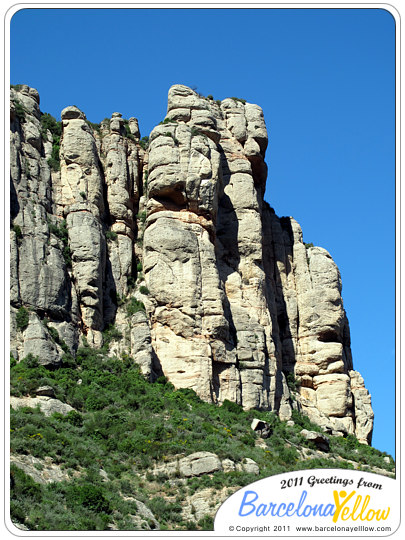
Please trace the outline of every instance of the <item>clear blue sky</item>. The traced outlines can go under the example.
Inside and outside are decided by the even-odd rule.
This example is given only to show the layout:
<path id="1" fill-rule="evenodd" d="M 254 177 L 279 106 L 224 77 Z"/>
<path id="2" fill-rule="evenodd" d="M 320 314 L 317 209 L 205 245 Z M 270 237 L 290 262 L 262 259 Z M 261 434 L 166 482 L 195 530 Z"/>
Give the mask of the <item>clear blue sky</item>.
<path id="1" fill-rule="evenodd" d="M 355 369 L 361 372 L 371 393 L 375 413 L 374 446 L 393 455 L 395 432 L 395 312 L 395 265 L 395 21 L 389 12 L 379 9 L 232 9 L 28 9 L 17 12 L 11 20 L 11 84 L 25 83 L 38 89 L 41 99 L 41 110 L 58 117 L 65 106 L 75 104 L 84 111 L 91 122 L 99 122 L 116 111 L 138 118 L 143 136 L 165 117 L 168 89 L 172 84 L 179 83 L 197 87 L 200 93 L 219 99 L 235 96 L 260 105 L 263 109 L 269 133 L 267 199 L 279 216 L 292 215 L 303 227 L 304 240 L 326 248 L 339 266 L 343 283 L 343 298 L 350 322 Z"/>

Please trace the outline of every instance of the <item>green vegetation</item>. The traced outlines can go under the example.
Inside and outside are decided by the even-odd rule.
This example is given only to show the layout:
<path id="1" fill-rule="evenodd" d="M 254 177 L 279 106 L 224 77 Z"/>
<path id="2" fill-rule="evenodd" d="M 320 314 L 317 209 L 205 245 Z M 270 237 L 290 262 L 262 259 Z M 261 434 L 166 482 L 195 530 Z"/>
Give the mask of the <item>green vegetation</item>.
<path id="1" fill-rule="evenodd" d="M 239 98 L 235 97 L 230 98 L 237 102 L 241 102 L 242 104 L 246 104 L 246 100 L 244 99 Z"/>
<path id="2" fill-rule="evenodd" d="M 100 124 L 100 131 L 102 127 L 103 127 L 109 130 L 110 129 L 110 125 L 111 121 L 110 118 L 104 118 Z"/>
<path id="3" fill-rule="evenodd" d="M 135 297 L 131 297 L 126 307 L 126 309 L 128 317 L 129 317 L 140 311 L 145 311 L 145 307 L 143 303 L 144 302 L 138 301 Z"/>
<path id="4" fill-rule="evenodd" d="M 70 366 L 74 364 L 74 359 L 67 344 L 59 335 L 59 334 L 55 327 L 49 326 L 49 319 L 45 317 L 42 322 L 54 342 L 60 346 L 64 353 L 62 357 L 62 362 L 64 366 Z"/>
<path id="5" fill-rule="evenodd" d="M 135 142 L 136 139 L 135 138 L 133 134 L 131 133 L 129 125 L 129 120 L 125 119 L 123 119 L 123 123 L 125 131 L 125 137 Z"/>
<path id="6" fill-rule="evenodd" d="M 286 378 L 286 382 L 288 387 L 290 391 L 295 392 L 297 392 L 299 388 L 299 385 L 295 377 L 293 372 L 284 372 L 284 374 Z"/>
<path id="7" fill-rule="evenodd" d="M 191 128 L 191 135 L 192 137 L 197 136 L 205 136 L 205 134 L 201 132 L 198 128 L 192 127 Z"/>
<path id="8" fill-rule="evenodd" d="M 162 135 L 169 137 L 173 139 L 175 145 L 177 146 L 179 143 L 178 139 L 171 133 L 170 132 L 166 132 Z"/>
<path id="9" fill-rule="evenodd" d="M 23 235 L 22 236 L 22 231 L 20 226 L 15 224 L 12 227 L 12 229 L 16 235 L 17 241 L 20 241 Z"/>
<path id="10" fill-rule="evenodd" d="M 122 339 L 123 337 L 122 333 L 112 324 L 109 324 L 102 333 L 103 337 L 103 348 L 102 350 L 107 353 L 110 345 L 113 341 L 117 341 Z"/>
<path id="11" fill-rule="evenodd" d="M 304 243 L 305 247 L 307 248 L 314 247 L 314 244 L 312 243 Z"/>
<path id="12" fill-rule="evenodd" d="M 143 184 L 143 194 L 147 195 L 148 189 L 148 172 L 149 171 L 145 170 L 143 176 L 144 183 Z"/>
<path id="13" fill-rule="evenodd" d="M 196 524 L 182 521 L 181 510 L 183 498 L 204 487 L 235 489 L 263 477 L 287 471 L 322 467 L 351 468 L 351 464 L 344 461 L 332 461 L 331 457 L 338 455 L 364 463 L 364 468 L 371 464 L 390 470 L 394 467 L 384 462 L 385 454 L 359 443 L 352 437 L 343 438 L 331 437 L 331 453 L 324 458 L 300 459 L 297 446 L 312 446 L 300 434 L 301 428 L 320 430 L 296 411 L 292 412 L 295 426 L 288 426 L 272 412 L 246 411 L 237 404 L 227 401 L 221 406 L 204 402 L 190 389 L 176 389 L 162 376 L 154 383 L 147 382 L 130 357 L 110 358 L 106 355 L 109 343 L 122 337 L 115 327 L 111 326 L 103 332 L 104 348 L 98 351 L 86 345 L 78 349 L 76 364 L 55 369 L 44 368 L 32 354 L 18 363 L 11 361 L 11 390 L 13 395 L 28 395 L 39 386 L 47 384 L 54 389 L 56 397 L 77 409 L 64 416 L 58 413 L 46 418 L 38 409 L 23 408 L 11 411 L 11 452 L 18 454 L 28 454 L 41 459 L 48 456 L 70 476 L 70 481 L 39 485 L 13 465 L 12 470 L 13 479 L 11 511 L 13 519 L 33 530 L 104 530 L 113 522 L 121 530 L 135 529 L 129 516 L 138 514 L 133 499 L 124 500 L 122 496 L 135 497 L 145 503 L 155 515 L 163 529 L 212 528 L 212 517 L 207 516 Z M 221 471 L 197 478 L 190 478 L 182 485 L 163 477 L 155 477 L 151 472 L 154 461 L 170 461 L 176 454 L 186 455 L 198 451 L 208 451 L 240 463 L 247 457 L 255 460 L 260 469 L 260 476 L 237 471 L 226 473 Z M 256 434 L 251 431 L 250 424 L 255 416 L 271 424 L 272 434 L 265 442 L 265 448 L 255 446 Z M 109 481 L 104 483 L 99 473 L 100 467 L 107 473 Z"/>
<path id="14" fill-rule="evenodd" d="M 145 223 L 147 215 L 146 211 L 141 211 L 143 212 L 139 212 L 136 217 L 137 217 L 137 219 L 141 221 L 142 224 Z"/>
<path id="15" fill-rule="evenodd" d="M 55 171 L 60 171 L 60 140 L 62 132 L 62 123 L 56 120 L 53 116 L 48 113 L 44 113 L 41 117 L 40 121 L 41 123 L 41 134 L 43 139 L 47 142 L 47 130 L 51 131 L 52 139 L 52 151 L 51 158 L 48 159 L 48 163 L 51 169 Z"/>
<path id="16" fill-rule="evenodd" d="M 86 201 L 87 197 L 86 194 L 83 190 L 82 192 L 81 190 L 80 195 L 84 201 L 85 199 Z"/>
<path id="17" fill-rule="evenodd" d="M 16 100 L 14 102 L 14 107 L 15 113 L 20 122 L 23 123 L 26 121 L 25 115 L 27 111 L 26 110 L 24 106 L 22 105 L 20 101 Z"/>
<path id="18" fill-rule="evenodd" d="M 174 124 L 176 124 L 177 126 L 178 122 L 169 118 L 165 118 L 163 121 L 159 122 L 158 126 L 159 125 Z"/>
<path id="19" fill-rule="evenodd" d="M 100 134 L 101 128 L 101 123 L 94 123 L 87 120 L 86 119 L 86 123 L 91 127 L 93 131 L 98 132 L 96 133 Z"/>
<path id="20" fill-rule="evenodd" d="M 44 113 L 41 117 L 40 121 L 41 127 L 41 135 L 44 140 L 47 141 L 47 130 L 49 130 L 53 136 L 54 134 L 60 137 L 62 132 L 62 127 L 61 122 L 56 121 L 54 117 L 48 113 Z"/>
<path id="21" fill-rule="evenodd" d="M 24 307 L 23 306 L 18 309 L 16 316 L 16 324 L 18 329 L 23 330 L 28 326 L 29 320 L 29 314 L 28 310 Z"/>
<path id="22" fill-rule="evenodd" d="M 139 291 L 141 294 L 148 295 L 150 293 L 148 288 L 147 287 L 142 285 L 142 286 L 139 287 Z"/>
<path id="23" fill-rule="evenodd" d="M 129 292 L 130 292 L 134 289 L 136 282 L 136 280 L 134 276 L 131 275 L 127 277 L 127 284 Z"/>
<path id="24" fill-rule="evenodd" d="M 117 233 L 113 232 L 115 231 L 108 230 L 105 235 L 106 239 L 112 241 L 116 241 L 118 237 Z"/>
<path id="25" fill-rule="evenodd" d="M 62 252 L 65 262 L 67 267 L 71 267 L 72 263 L 71 255 L 71 251 L 68 242 L 68 231 L 67 227 L 66 220 L 62 220 L 59 225 L 59 226 L 55 224 L 48 220 L 48 224 L 50 233 L 55 235 L 61 240 L 63 245 Z"/>
<path id="26" fill-rule="evenodd" d="M 139 142 L 140 145 L 143 150 L 147 150 L 149 146 L 149 137 L 147 136 L 145 136 L 141 138 Z"/>

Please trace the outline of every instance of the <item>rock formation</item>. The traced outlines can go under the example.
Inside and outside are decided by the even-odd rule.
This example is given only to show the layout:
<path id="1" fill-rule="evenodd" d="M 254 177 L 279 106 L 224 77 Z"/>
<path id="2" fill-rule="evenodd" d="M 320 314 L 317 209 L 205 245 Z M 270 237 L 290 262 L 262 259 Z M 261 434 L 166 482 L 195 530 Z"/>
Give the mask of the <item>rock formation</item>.
<path id="1" fill-rule="evenodd" d="M 116 328 L 115 338 L 108 342 L 111 355 L 131 356 L 151 380 L 163 374 L 177 387 L 192 388 L 204 400 L 221 403 L 228 399 L 244 406 L 275 411 L 287 421 L 296 407 L 331 434 L 353 434 L 363 443 L 371 443 L 373 416 L 370 397 L 359 373 L 353 370 L 349 326 L 342 302 L 340 273 L 326 249 L 304 245 L 299 224 L 291 217 L 279 218 L 264 199 L 267 171 L 265 160 L 267 134 L 262 108 L 232 97 L 219 102 L 205 98 L 185 86 L 175 85 L 169 90 L 167 116 L 151 133 L 147 150 L 140 137 L 137 119 L 124 120 L 119 112 L 95 127 L 76 106 L 67 107 L 61 112 L 60 167 L 50 168 L 53 134 L 44 127 L 37 91 L 24 85 L 11 89 L 11 352 L 18 361 L 30 353 L 45 365 L 61 365 L 67 350 L 73 357 L 79 345 L 102 347 L 109 329 Z M 21 308 L 30 311 L 27 325 L 18 321 Z"/>

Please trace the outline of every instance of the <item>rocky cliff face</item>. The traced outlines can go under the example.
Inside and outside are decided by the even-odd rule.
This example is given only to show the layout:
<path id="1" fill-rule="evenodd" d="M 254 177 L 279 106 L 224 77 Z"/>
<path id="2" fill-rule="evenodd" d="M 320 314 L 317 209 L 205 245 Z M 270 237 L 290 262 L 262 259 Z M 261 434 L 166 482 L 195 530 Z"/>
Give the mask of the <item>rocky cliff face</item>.
<path id="1" fill-rule="evenodd" d="M 303 244 L 301 228 L 292 217 L 279 218 L 264 199 L 267 169 L 264 161 L 268 135 L 261 107 L 231 97 L 219 103 L 201 96 L 185 86 L 175 85 L 169 90 L 167 116 L 150 134 L 148 149 L 141 138 L 136 118 L 124 120 L 118 112 L 95 127 L 76 106 L 63 109 L 60 141 L 44 124 L 37 91 L 24 85 L 11 91 L 11 350 L 16 360 L 32 354 L 44 365 L 62 365 L 69 353 L 72 357 L 83 342 L 97 348 L 108 345 L 111 355 L 130 355 L 151 381 L 162 373 L 177 387 L 193 388 L 204 400 L 220 403 L 228 399 L 245 407 L 277 411 L 281 419 L 288 419 L 295 407 L 331 433 L 353 434 L 362 442 L 371 443 L 373 416 L 370 397 L 359 373 L 353 370 L 348 322 L 342 303 L 340 273 L 327 250 Z M 60 166 L 52 161 L 56 146 L 60 144 Z"/>

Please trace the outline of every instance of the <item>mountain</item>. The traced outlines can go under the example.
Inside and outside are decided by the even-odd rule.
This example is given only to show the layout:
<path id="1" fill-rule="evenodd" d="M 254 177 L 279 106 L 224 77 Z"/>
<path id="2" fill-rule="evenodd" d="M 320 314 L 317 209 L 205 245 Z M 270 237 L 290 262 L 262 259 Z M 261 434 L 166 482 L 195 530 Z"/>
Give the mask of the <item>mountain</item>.
<path id="1" fill-rule="evenodd" d="M 378 467 L 393 470 L 393 459 L 370 448 L 373 425 L 371 399 L 360 374 L 353 369 L 349 325 L 343 305 L 340 272 L 327 250 L 303 242 L 301 227 L 292 217 L 279 217 L 264 199 L 267 171 L 265 156 L 268 140 L 262 108 L 235 97 L 219 101 L 201 95 L 186 86 L 174 85 L 169 89 L 167 115 L 148 137 L 141 138 L 137 118 L 123 119 L 119 112 L 95 125 L 74 105 L 63 109 L 60 122 L 40 110 L 38 91 L 25 85 L 11 87 L 11 225 L 10 290 L 11 312 L 12 411 L 16 416 L 15 475 L 23 482 L 32 482 L 32 468 L 66 466 L 66 456 L 51 443 L 21 445 L 16 432 L 24 428 L 24 410 L 33 428 L 57 429 L 56 421 L 100 443 L 100 438 L 127 440 L 127 423 L 118 433 L 106 426 L 94 438 L 95 422 L 116 421 L 111 406 L 132 418 L 133 449 L 155 460 L 146 474 L 181 477 L 199 461 L 197 469 L 212 479 L 218 473 L 243 485 L 243 474 L 275 474 L 263 460 L 277 432 L 299 463 L 308 459 L 307 450 L 329 452 L 331 436 L 340 460 L 360 466 L 355 454 L 377 457 Z M 235 430 L 233 425 L 223 425 L 223 409 L 239 427 L 237 431 L 239 461 L 234 461 L 222 441 L 220 453 L 211 452 L 203 443 L 210 433 L 206 424 L 215 417 L 214 430 Z M 161 419 L 176 401 L 175 416 L 184 408 L 184 423 L 194 410 L 193 445 L 177 443 L 167 448 L 162 434 L 177 433 L 179 420 Z M 150 412 L 161 429 L 145 442 L 145 419 L 139 411 Z M 124 394 L 139 391 L 159 402 L 156 412 L 146 399 Z M 257 418 L 268 426 L 257 433 L 249 426 Z M 183 516 L 182 523 L 197 523 L 210 513 L 204 508 L 198 520 Z M 79 456 L 69 468 L 82 479 Z M 109 447 L 102 444 L 94 450 L 100 460 Z M 286 460 L 276 458 L 277 467 L 289 471 Z M 62 474 L 58 482 L 68 482 L 66 501 L 73 484 Z M 157 443 L 167 454 L 143 447 Z M 318 437 L 301 433 L 307 428 Z M 115 460 L 127 463 L 121 453 Z M 30 476 L 21 480 L 24 468 Z M 171 466 L 162 466 L 163 457 Z M 111 472 L 117 482 L 121 476 Z"/>

